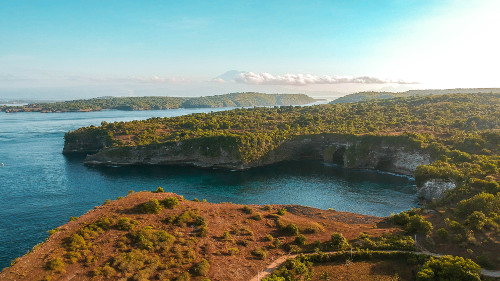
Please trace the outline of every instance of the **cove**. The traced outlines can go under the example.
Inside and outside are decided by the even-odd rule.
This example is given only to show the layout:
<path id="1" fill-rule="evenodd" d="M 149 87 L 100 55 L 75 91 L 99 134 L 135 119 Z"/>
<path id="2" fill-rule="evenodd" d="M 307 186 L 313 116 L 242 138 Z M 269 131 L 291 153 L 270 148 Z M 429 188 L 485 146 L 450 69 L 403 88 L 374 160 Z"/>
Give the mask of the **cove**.
<path id="1" fill-rule="evenodd" d="M 154 190 L 160 185 L 167 191 L 184 195 L 186 199 L 206 199 L 211 202 L 229 202 L 245 204 L 297 204 L 325 209 L 331 208 L 338 211 L 346 211 L 383 217 L 418 205 L 414 181 L 410 178 L 386 174 L 371 170 L 345 169 L 341 166 L 325 164 L 321 162 L 288 162 L 236 172 L 186 167 L 137 166 L 123 167 L 102 167 L 84 166 L 82 157 L 69 157 L 62 154 L 64 132 L 84 126 L 97 125 L 102 121 L 126 121 L 157 116 L 168 117 L 199 112 L 210 112 L 216 109 L 178 110 L 146 111 L 108 111 L 81 113 L 20 113 L 10 114 L 0 113 L 0 161 L 6 164 L 0 168 L 0 234 L 0 268 L 6 267 L 16 257 L 24 254 L 35 245 L 43 241 L 48 235 L 46 231 L 66 223 L 71 216 L 79 216 L 108 199 L 115 199 L 119 196 L 125 196 L 129 190 Z"/>

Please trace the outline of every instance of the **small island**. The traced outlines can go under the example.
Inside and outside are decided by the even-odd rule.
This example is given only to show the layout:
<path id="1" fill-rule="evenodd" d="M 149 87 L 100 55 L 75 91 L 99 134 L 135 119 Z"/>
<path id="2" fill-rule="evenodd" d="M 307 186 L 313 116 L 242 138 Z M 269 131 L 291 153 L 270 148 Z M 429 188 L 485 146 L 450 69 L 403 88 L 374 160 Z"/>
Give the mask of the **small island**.
<path id="1" fill-rule="evenodd" d="M 59 102 L 47 103 L 33 103 L 21 106 L 0 106 L 0 110 L 8 113 L 19 112 L 39 112 L 43 113 L 56 112 L 83 112 L 107 110 L 157 110 L 183 108 L 203 108 L 236 107 L 271 106 L 303 105 L 315 102 L 316 100 L 304 94 L 267 94 L 251 92 L 244 92 L 240 93 L 233 93 L 222 95 L 189 98 L 183 97 L 156 96 L 136 97 L 107 97 Z"/>

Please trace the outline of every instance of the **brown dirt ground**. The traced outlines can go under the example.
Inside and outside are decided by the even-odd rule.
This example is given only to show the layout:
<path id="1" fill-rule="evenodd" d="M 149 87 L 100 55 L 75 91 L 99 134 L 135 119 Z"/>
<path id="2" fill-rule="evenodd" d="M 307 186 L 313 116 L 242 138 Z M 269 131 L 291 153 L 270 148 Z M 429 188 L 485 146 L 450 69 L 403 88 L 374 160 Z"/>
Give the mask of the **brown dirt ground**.
<path id="1" fill-rule="evenodd" d="M 295 237 L 282 235 L 278 232 L 273 214 L 283 206 L 289 211 L 280 219 L 285 222 L 294 223 L 303 229 L 312 226 L 324 229 L 316 233 L 305 234 L 308 244 L 318 240 L 322 242 L 328 241 L 332 232 L 340 232 L 348 239 L 356 238 L 361 232 L 376 236 L 397 231 L 394 227 L 385 224 L 382 218 L 350 213 L 324 210 L 294 205 L 272 205 L 272 210 L 265 210 L 265 206 L 249 205 L 254 211 L 262 214 L 263 219 L 259 221 L 248 218 L 252 215 L 242 212 L 243 205 L 228 203 L 212 203 L 181 200 L 180 205 L 173 209 L 164 209 L 158 214 L 138 214 L 136 206 L 153 198 L 160 200 L 172 196 L 181 197 L 171 193 L 138 192 L 104 205 L 96 207 L 79 218 L 60 227 L 58 231 L 49 237 L 45 243 L 28 254 L 19 258 L 15 264 L 0 273 L 0 280 L 41 280 L 46 276 L 52 276 L 54 280 L 118 280 L 119 278 L 105 278 L 101 276 L 92 276 L 91 272 L 99 266 L 103 265 L 119 253 L 116 243 L 125 236 L 126 232 L 114 229 L 107 230 L 92 243 L 98 247 L 97 260 L 91 263 L 77 262 L 73 264 L 67 263 L 65 273 L 56 273 L 43 269 L 46 262 L 55 257 L 63 257 L 65 250 L 62 246 L 63 240 L 83 227 L 104 217 L 113 218 L 128 217 L 139 222 L 135 229 L 139 229 L 145 226 L 152 226 L 156 229 L 164 229 L 170 233 L 175 232 L 187 240 L 193 236 L 194 228 L 189 226 L 174 229 L 163 222 L 164 218 L 179 214 L 186 210 L 199 209 L 199 214 L 206 218 L 209 234 L 205 237 L 194 237 L 199 240 L 195 247 L 197 262 L 205 257 L 210 263 L 210 272 L 208 276 L 211 280 L 247 280 L 277 258 L 287 253 L 282 249 L 270 249 L 266 258 L 262 260 L 252 256 L 251 251 L 257 247 L 265 247 L 271 244 L 263 238 L 269 233 L 284 240 L 284 244 L 291 242 Z M 225 241 L 220 238 L 225 230 L 231 232 L 235 241 Z M 228 248 L 239 248 L 239 254 L 227 255 Z M 241 234 L 239 229 L 246 228 L 254 233 L 250 236 Z M 247 247 L 236 243 L 242 240 L 248 240 Z M 202 280 L 199 276 L 191 280 Z"/>
<path id="2" fill-rule="evenodd" d="M 361 281 L 394 281 L 399 280 L 403 281 L 410 280 L 414 280 L 414 272 L 416 272 L 416 268 L 412 268 L 407 265 L 406 261 L 378 261 L 374 262 L 356 262 L 352 263 L 347 267 L 345 263 L 327 263 L 313 266 L 314 273 L 312 281 L 342 280 Z"/>

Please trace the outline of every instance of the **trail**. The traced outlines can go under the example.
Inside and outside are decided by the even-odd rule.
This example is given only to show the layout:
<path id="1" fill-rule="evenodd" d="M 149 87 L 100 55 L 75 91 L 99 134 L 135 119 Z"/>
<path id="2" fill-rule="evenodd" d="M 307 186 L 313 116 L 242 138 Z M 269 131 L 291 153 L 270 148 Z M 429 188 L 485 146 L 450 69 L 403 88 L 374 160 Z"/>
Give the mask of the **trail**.
<path id="1" fill-rule="evenodd" d="M 264 269 L 262 270 L 256 275 L 249 280 L 251 281 L 259 281 L 271 274 L 275 270 L 279 268 L 286 260 L 294 258 L 298 256 L 296 253 L 292 255 L 286 255 L 279 258 L 275 260 Z M 377 252 L 394 252 L 407 253 L 422 254 L 430 256 L 440 257 L 445 255 L 430 252 L 426 250 L 417 252 L 412 251 L 390 250 L 381 250 Z M 488 270 L 481 267 L 481 275 L 488 277 L 492 277 L 499 278 L 500 276 L 500 270 Z M 326 254 L 334 254 L 339 252 L 337 251 L 330 252 L 323 252 Z M 359 251 L 353 251 L 354 254 Z"/>

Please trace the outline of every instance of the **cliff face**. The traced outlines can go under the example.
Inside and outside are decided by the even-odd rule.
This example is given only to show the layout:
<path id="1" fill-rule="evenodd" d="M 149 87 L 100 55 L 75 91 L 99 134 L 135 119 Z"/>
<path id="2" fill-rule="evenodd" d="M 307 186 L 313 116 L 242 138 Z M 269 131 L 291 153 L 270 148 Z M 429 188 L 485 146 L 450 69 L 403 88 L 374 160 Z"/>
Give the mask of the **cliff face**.
<path id="1" fill-rule="evenodd" d="M 278 163 L 283 161 L 306 160 L 320 160 L 331 163 L 342 165 L 348 168 L 358 168 L 373 169 L 405 175 L 412 176 L 417 166 L 430 164 L 432 160 L 428 152 L 409 140 L 401 137 L 375 136 L 361 136 L 326 134 L 319 134 L 315 135 L 299 136 L 285 141 L 279 146 L 255 161 L 246 162 L 242 161 L 237 143 L 228 138 L 222 137 L 208 142 L 201 140 L 192 140 L 141 146 L 104 148 L 104 140 L 97 136 L 94 144 L 87 139 L 65 144 L 64 153 L 76 152 L 90 154 L 86 158 L 84 163 L 94 165 L 184 165 L 206 168 L 219 168 L 235 170 L 241 170 Z M 431 180 L 417 187 L 419 197 L 426 200 L 443 197 L 445 191 L 454 187 L 454 183 L 444 182 L 435 182 Z"/>
<path id="2" fill-rule="evenodd" d="M 284 142 L 278 147 L 257 160 L 249 162 L 241 161 L 236 144 L 230 145 L 214 145 L 206 146 L 201 143 L 192 141 L 176 142 L 143 146 L 106 148 L 93 155 L 88 155 L 84 163 L 98 165 L 189 165 L 207 168 L 223 168 L 239 170 L 276 163 L 284 161 L 312 159 L 343 165 L 349 168 L 362 168 L 375 169 L 407 175 L 413 175 L 415 168 L 419 165 L 431 163 L 430 155 L 421 149 L 414 147 L 395 137 L 358 137 L 328 134 L 321 134 L 317 135 L 300 136 Z M 75 145 L 68 145 L 64 151 L 75 151 Z M 79 149 L 93 148 L 91 145 Z"/>

